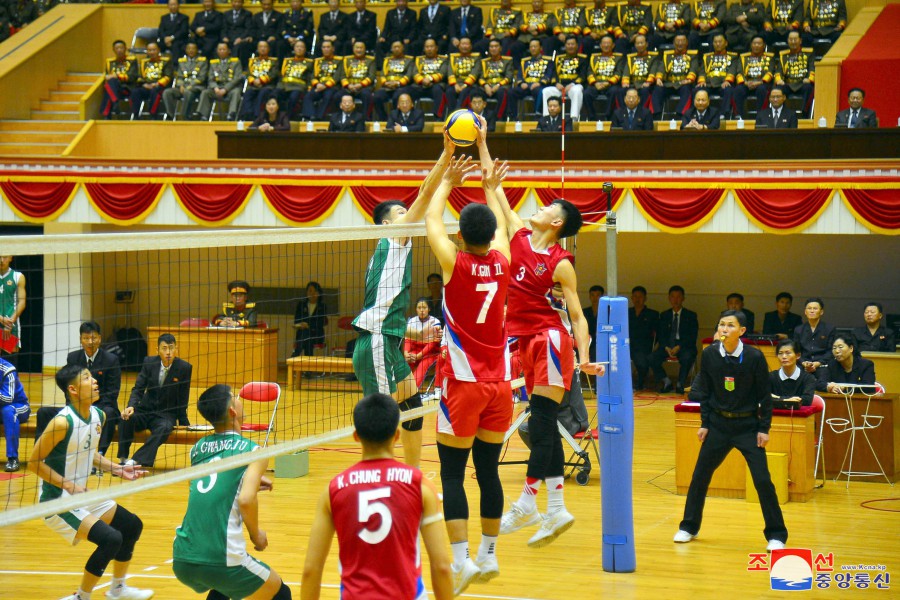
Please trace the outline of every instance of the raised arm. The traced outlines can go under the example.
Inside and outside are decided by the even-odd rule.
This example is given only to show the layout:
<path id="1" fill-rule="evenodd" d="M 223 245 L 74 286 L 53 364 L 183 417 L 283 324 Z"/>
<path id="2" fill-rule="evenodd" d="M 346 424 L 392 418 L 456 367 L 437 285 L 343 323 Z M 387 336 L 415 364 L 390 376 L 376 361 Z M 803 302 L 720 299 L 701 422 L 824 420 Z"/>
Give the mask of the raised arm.
<path id="1" fill-rule="evenodd" d="M 407 212 L 394 221 L 397 223 L 414 223 L 422 221 L 428 204 L 428 200 L 432 197 L 439 185 L 444 172 L 449 166 L 455 151 L 455 145 L 445 134 L 443 152 L 421 185 L 417 197 Z"/>
<path id="2" fill-rule="evenodd" d="M 506 224 L 508 239 L 512 239 L 515 232 L 522 228 L 524 224 L 520 217 L 511 209 L 510 205 L 501 185 L 498 184 L 494 189 L 499 206 L 503 213 Z M 490 172 L 493 168 L 493 163 L 487 146 L 486 137 L 486 122 L 482 117 L 478 117 L 483 126 L 479 129 L 479 134 L 477 143 L 481 161 L 482 169 Z"/>
<path id="3" fill-rule="evenodd" d="M 506 216 L 496 193 L 508 171 L 508 166 L 507 162 L 500 163 L 499 159 L 495 159 L 490 171 L 482 169 L 482 186 L 488 206 L 494 214 L 497 221 L 497 226 L 494 239 L 490 246 L 505 256 L 507 260 L 511 260 L 509 240 L 507 236 L 507 227 Z"/>
<path id="4" fill-rule="evenodd" d="M 462 184 L 466 177 L 470 173 L 477 167 L 467 155 L 451 160 L 449 167 L 444 172 L 437 190 L 431 197 L 427 207 L 425 218 L 427 238 L 431 247 L 443 269 L 445 284 L 449 279 L 454 269 L 458 246 L 449 240 L 443 222 L 444 207 L 453 188 Z"/>
<path id="5" fill-rule="evenodd" d="M 601 364 L 591 362 L 589 354 L 590 338 L 587 325 L 577 293 L 577 280 L 574 267 L 569 260 L 561 260 L 554 271 L 554 281 L 561 285 L 568 310 L 580 357 L 580 367 L 583 372 L 590 374 L 604 375 L 605 367 Z"/>

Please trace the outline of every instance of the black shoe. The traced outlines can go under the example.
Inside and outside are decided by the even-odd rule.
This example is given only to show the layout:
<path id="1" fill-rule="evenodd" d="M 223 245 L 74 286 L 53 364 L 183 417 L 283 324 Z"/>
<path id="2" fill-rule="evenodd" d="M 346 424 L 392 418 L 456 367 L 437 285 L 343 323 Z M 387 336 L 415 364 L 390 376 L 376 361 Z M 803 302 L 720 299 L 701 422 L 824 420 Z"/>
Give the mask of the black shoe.
<path id="1" fill-rule="evenodd" d="M 666 384 L 664 383 L 660 385 L 659 389 L 659 393 L 671 393 L 674 389 L 672 384 L 670 383 Z"/>
<path id="2" fill-rule="evenodd" d="M 675 386 L 675 392 L 680 395 L 684 395 L 684 386 L 680 383 Z"/>
<path id="3" fill-rule="evenodd" d="M 235 113 L 228 113 L 226 117 L 226 121 L 235 121 L 236 116 Z"/>
<path id="4" fill-rule="evenodd" d="M 17 457 L 9 457 L 6 463 L 5 468 L 5 472 L 15 472 L 20 469 L 20 465 Z"/>

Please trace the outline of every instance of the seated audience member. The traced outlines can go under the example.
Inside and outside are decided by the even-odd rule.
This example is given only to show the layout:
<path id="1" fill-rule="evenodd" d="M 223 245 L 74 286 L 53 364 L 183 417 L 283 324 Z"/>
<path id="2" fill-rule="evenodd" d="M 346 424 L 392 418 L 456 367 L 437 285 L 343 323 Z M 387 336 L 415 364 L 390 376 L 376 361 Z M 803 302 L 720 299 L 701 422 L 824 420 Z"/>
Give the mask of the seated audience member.
<path id="1" fill-rule="evenodd" d="M 660 394 L 673 391 L 673 385 L 663 369 L 663 362 L 671 358 L 676 359 L 679 364 L 679 376 L 674 388 L 677 394 L 682 394 L 686 384 L 688 375 L 697 357 L 697 342 L 699 327 L 698 314 L 683 307 L 684 289 L 676 284 L 669 289 L 668 299 L 672 307 L 660 314 L 657 338 L 658 348 L 652 353 L 650 366 L 659 385 Z"/>
<path id="2" fill-rule="evenodd" d="M 817 375 L 818 379 L 817 390 L 832 393 L 841 393 L 841 384 L 873 385 L 876 381 L 874 363 L 870 360 L 861 357 L 856 338 L 851 334 L 837 334 L 833 339 L 832 351 L 833 357 L 825 368 L 820 369 Z"/>
<path id="3" fill-rule="evenodd" d="M 515 77 L 515 67 L 510 57 L 502 56 L 501 43 L 497 40 L 491 40 L 488 47 L 488 57 L 481 59 L 481 73 L 478 82 L 485 97 L 495 99 L 497 103 L 497 117 L 503 119 L 507 114 L 510 88 Z"/>
<path id="4" fill-rule="evenodd" d="M 694 96 L 693 107 L 685 113 L 682 119 L 681 129 L 706 130 L 718 130 L 720 126 L 720 119 L 719 112 L 714 108 L 709 106 L 709 95 L 706 89 L 700 88 L 695 91 Z"/>
<path id="5" fill-rule="evenodd" d="M 415 61 L 416 71 L 413 77 L 413 84 L 407 88 L 414 101 L 424 97 L 432 98 L 433 113 L 438 114 L 444 101 L 444 95 L 445 83 L 449 74 L 449 62 L 447 57 L 438 54 L 437 43 L 432 38 L 424 43 L 424 55 L 416 57 Z"/>
<path id="6" fill-rule="evenodd" d="M 250 287 L 246 281 L 236 280 L 229 283 L 227 287 L 232 301 L 223 303 L 223 313 L 213 316 L 212 325 L 226 327 L 256 327 L 257 319 L 257 313 L 255 303 L 247 303 Z"/>
<path id="7" fill-rule="evenodd" d="M 727 42 L 723 34 L 719 33 L 713 37 L 713 51 L 702 56 L 700 60 L 701 67 L 698 79 L 697 88 L 705 88 L 709 93 L 719 95 L 721 99 L 719 107 L 719 113 L 724 116 L 730 116 L 733 112 L 733 94 L 736 81 L 741 69 L 741 59 L 736 53 L 727 51 Z"/>
<path id="8" fill-rule="evenodd" d="M 424 128 L 424 113 L 419 109 L 414 108 L 412 100 L 409 94 L 404 93 L 399 96 L 397 103 L 397 107 L 389 113 L 387 121 L 387 130 L 399 133 L 414 132 L 422 132 Z"/>
<path id="9" fill-rule="evenodd" d="M 895 332 L 882 324 L 883 314 L 883 309 L 881 304 L 877 302 L 870 302 L 865 305 L 864 313 L 865 327 L 855 328 L 853 333 L 858 342 L 860 351 L 881 352 L 896 352 Z"/>
<path id="10" fill-rule="evenodd" d="M 322 287 L 317 281 L 309 281 L 306 287 L 306 297 L 299 301 L 295 312 L 294 327 L 296 329 L 294 350 L 291 356 L 313 356 L 314 345 L 325 345 L 325 327 L 328 322 L 326 305 L 322 297 Z"/>
<path id="11" fill-rule="evenodd" d="M 744 115 L 746 100 L 752 92 L 757 101 L 756 106 L 758 112 L 764 110 L 772 82 L 774 78 L 773 66 L 774 54 L 765 51 L 765 42 L 761 36 L 754 36 L 750 44 L 750 51 L 740 55 L 741 61 L 733 97 L 737 115 Z"/>
<path id="12" fill-rule="evenodd" d="M 235 120 L 241 95 L 241 84 L 243 80 L 243 72 L 238 58 L 232 57 L 229 45 L 225 42 L 220 42 L 217 46 L 217 58 L 209 61 L 207 88 L 201 92 L 201 97 L 197 113 L 191 117 L 196 120 L 209 118 L 213 109 L 213 101 L 228 101 L 228 106 L 226 120 L 231 121 Z"/>
<path id="13" fill-rule="evenodd" d="M 559 97 L 550 97 L 547 102 L 547 106 L 549 114 L 540 118 L 537 125 L 537 131 L 544 132 L 561 132 L 563 119 L 561 114 L 562 110 L 561 102 Z M 573 131 L 571 118 L 565 121 L 565 127 L 567 132 Z"/>
<path id="14" fill-rule="evenodd" d="M 276 95 L 276 86 L 280 76 L 279 64 L 278 59 L 270 55 L 270 44 L 264 40 L 260 40 L 257 45 L 257 55 L 249 60 L 247 75 L 247 87 L 241 103 L 241 119 L 246 120 L 253 120 L 260 114 L 269 97 Z"/>
<path id="15" fill-rule="evenodd" d="M 806 7 L 802 28 L 803 32 L 802 37 L 803 44 L 811 47 L 816 39 L 829 39 L 833 43 L 838 39 L 846 27 L 848 19 L 847 8 L 844 0 L 810 0 Z"/>
<path id="16" fill-rule="evenodd" d="M 638 36 L 645 37 L 654 31 L 653 7 L 649 4 L 644 4 L 639 0 L 627 0 L 627 3 L 619 3 L 617 7 L 617 21 L 613 32 L 616 37 L 615 51 L 624 55 L 634 50 L 638 51 Z"/>
<path id="17" fill-rule="evenodd" d="M 600 95 L 605 95 L 607 99 L 606 111 L 599 115 L 600 120 L 608 120 L 614 108 L 616 98 L 620 97 L 620 87 L 622 55 L 613 51 L 614 43 L 611 35 L 604 35 L 599 42 L 598 52 L 591 54 L 588 59 L 587 78 L 584 94 L 584 106 L 588 120 L 593 121 L 598 119 L 598 114 L 594 103 Z"/>
<path id="18" fill-rule="evenodd" d="M 361 41 L 367 50 L 375 51 L 377 39 L 377 14 L 366 9 L 366 0 L 353 0 L 356 11 L 349 14 L 346 22 L 346 28 L 344 32 L 344 55 L 355 53 L 355 44 Z"/>
<path id="19" fill-rule="evenodd" d="M 660 107 L 664 106 L 669 97 L 678 96 L 679 100 L 675 110 L 676 114 L 683 114 L 690 100 L 694 85 L 701 72 L 701 62 L 698 58 L 696 50 L 689 50 L 687 36 L 683 34 L 677 34 L 674 39 L 674 49 L 664 51 L 661 58 L 658 62 L 657 87 L 661 92 L 659 96 Z"/>
<path id="20" fill-rule="evenodd" d="M 769 375 L 769 386 L 772 399 L 776 401 L 794 403 L 798 406 L 810 406 L 815 393 L 817 384 L 817 378 L 798 365 L 799 354 L 797 344 L 791 339 L 780 340 L 776 347 L 776 355 L 781 365 L 780 369 L 771 371 Z"/>
<path id="21" fill-rule="evenodd" d="M 320 46 L 321 56 L 314 59 L 313 76 L 309 92 L 304 96 L 302 113 L 304 118 L 308 120 L 321 119 L 333 102 L 341 93 L 342 59 L 334 54 L 334 44 L 327 40 L 322 42 Z"/>
<path id="22" fill-rule="evenodd" d="M 418 19 L 416 30 L 417 38 L 412 54 L 417 54 L 423 51 L 425 43 L 429 40 L 435 41 L 439 53 L 444 56 L 448 51 L 448 32 L 451 9 L 447 5 L 436 0 L 428 0 L 428 5 L 419 10 Z"/>
<path id="23" fill-rule="evenodd" d="M 763 329 L 762 333 L 766 335 L 776 335 L 778 338 L 783 339 L 790 337 L 796 328 L 802 324 L 802 319 L 799 315 L 789 312 L 792 306 L 793 298 L 791 294 L 787 292 L 781 292 L 776 297 L 776 310 L 765 313 Z"/>
<path id="24" fill-rule="evenodd" d="M 727 309 L 744 312 L 746 319 L 746 334 L 752 334 L 755 330 L 755 317 L 754 313 L 744 308 L 744 298 L 742 294 L 735 292 L 727 296 L 726 301 Z"/>
<path id="25" fill-rule="evenodd" d="M 587 322 L 591 342 L 590 343 L 589 355 L 592 362 L 596 360 L 596 343 L 595 339 L 600 298 L 604 295 L 605 291 L 602 285 L 592 285 L 589 290 L 589 295 L 590 305 L 583 308 L 582 312 Z"/>
<path id="26" fill-rule="evenodd" d="M 673 43 L 675 36 L 681 34 L 688 35 L 691 24 L 692 8 L 690 3 L 683 3 L 679 0 L 668 0 L 660 3 L 657 8 L 656 23 L 656 30 L 651 39 L 650 44 L 655 49 L 659 49 L 660 45 Z"/>
<path id="27" fill-rule="evenodd" d="M 738 52 L 746 52 L 751 48 L 753 39 L 761 35 L 766 14 L 766 9 L 763 3 L 752 0 L 738 0 L 730 5 L 727 9 L 724 22 L 726 39 L 730 48 Z M 764 49 L 765 41 L 761 39 Z"/>
<path id="28" fill-rule="evenodd" d="M 451 9 L 448 29 L 449 43 L 453 49 L 458 48 L 461 37 L 468 37 L 476 48 L 484 38 L 483 19 L 483 13 L 481 7 L 472 5 L 471 0 L 460 0 L 460 6 Z"/>
<path id="29" fill-rule="evenodd" d="M 349 94 L 344 94 L 341 98 L 339 111 L 332 114 L 330 119 L 328 132 L 365 132 L 365 120 L 362 113 L 356 110 L 353 96 Z"/>
<path id="30" fill-rule="evenodd" d="M 277 56 L 278 44 L 283 40 L 282 35 L 284 28 L 283 14 L 273 9 L 274 0 L 260 0 L 259 4 L 262 10 L 254 14 L 251 20 L 251 25 L 257 42 L 262 41 L 266 41 L 269 45 L 270 49 L 270 53 Z"/>
<path id="31" fill-rule="evenodd" d="M 784 92 L 779 88 L 773 88 L 769 94 L 769 99 L 770 107 L 766 109 L 762 109 L 757 112 L 755 127 L 758 129 L 769 129 L 798 128 L 798 120 L 795 111 L 784 106 L 786 98 Z"/>
<path id="32" fill-rule="evenodd" d="M 477 88 L 477 84 L 481 71 L 481 64 L 480 55 L 472 52 L 472 42 L 467 36 L 460 40 L 458 52 L 451 53 L 448 58 L 448 77 L 444 92 L 446 100 L 442 119 L 455 110 L 465 107 L 468 103 L 470 94 Z M 423 9 L 423 13 L 429 9 Z"/>
<path id="33" fill-rule="evenodd" d="M 362 111 L 366 119 L 371 118 L 374 96 L 373 88 L 376 82 L 376 65 L 374 59 L 366 54 L 367 48 L 365 42 L 358 40 L 352 45 L 352 55 L 343 58 L 343 76 L 341 83 L 343 94 L 348 94 L 362 101 Z"/>
<path id="34" fill-rule="evenodd" d="M 772 47 L 777 42 L 786 42 L 790 33 L 798 30 L 802 24 L 804 5 L 804 0 L 768 0 L 765 18 L 763 24 L 764 36 L 767 46 Z"/>
<path id="35" fill-rule="evenodd" d="M 626 56 L 621 63 L 621 84 L 617 101 L 619 106 L 624 105 L 624 94 L 632 87 L 639 92 L 641 106 L 648 106 L 648 98 L 650 101 L 649 108 L 654 115 L 661 113 L 663 88 L 656 81 L 656 74 L 660 72 L 658 53 L 648 51 L 646 36 L 637 34 L 634 39 L 634 48 L 635 52 Z M 632 8 L 629 3 L 628 8 Z"/>
<path id="36" fill-rule="evenodd" d="M 138 77 L 138 62 L 134 57 L 127 54 L 127 47 L 124 41 L 116 40 L 113 44 L 114 58 L 107 59 L 104 76 L 104 92 L 101 107 L 101 113 L 105 118 L 110 119 L 118 112 L 118 102 L 129 96 L 131 91 L 130 86 L 134 84 Z"/>
<path id="37" fill-rule="evenodd" d="M 118 458 L 123 465 L 153 466 L 160 446 L 166 441 L 176 424 L 186 426 L 190 424 L 187 417 L 192 369 L 191 364 L 175 356 L 177 352 L 176 339 L 172 334 L 166 333 L 158 337 L 158 355 L 145 358 L 126 407 L 119 428 Z M 129 459 L 130 447 L 134 438 L 134 431 L 150 430 L 151 434 L 140 449 Z"/>
<path id="38" fill-rule="evenodd" d="M 542 91 L 545 86 L 549 85 L 553 75 L 553 60 L 549 57 L 543 56 L 540 40 L 532 39 L 528 46 L 529 56 L 520 60 L 514 83 L 510 92 L 510 119 L 518 119 L 518 102 L 527 97 L 532 98 L 535 109 L 541 105 Z"/>
<path id="39" fill-rule="evenodd" d="M 443 277 L 438 273 L 430 273 L 426 278 L 426 284 L 429 291 L 429 297 L 428 302 L 430 315 L 436 318 L 443 324 Z"/>
<path id="40" fill-rule="evenodd" d="M 180 117 L 186 120 L 191 111 L 194 100 L 198 98 L 200 94 L 206 86 L 208 74 L 208 62 L 205 56 L 199 56 L 197 43 L 192 40 L 187 43 L 185 50 L 186 54 L 178 59 L 174 69 L 175 75 L 172 86 L 163 92 L 163 101 L 168 119 L 174 120 L 180 116 L 175 114 L 178 100 L 183 100 L 182 114 Z"/>
<path id="41" fill-rule="evenodd" d="M 303 41 L 310 55 L 315 54 L 312 46 L 315 36 L 314 17 L 311 10 L 303 8 L 303 0 L 290 0 L 290 8 L 283 13 L 281 38 L 278 43 L 276 52 L 279 58 L 284 59 L 291 55 L 298 41 Z"/>
<path id="42" fill-rule="evenodd" d="M 416 71 L 415 58 L 405 55 L 405 45 L 400 41 L 395 41 L 391 46 L 391 55 L 382 61 L 382 75 L 378 78 L 379 88 L 373 93 L 373 101 L 376 115 L 379 120 L 387 120 L 388 116 L 385 110 L 385 104 L 390 100 L 396 109 L 400 95 L 409 92 L 409 85 L 413 81 Z M 402 3 L 406 0 L 397 0 Z"/>
<path id="43" fill-rule="evenodd" d="M 184 50 L 189 38 L 190 30 L 188 16 L 180 13 L 180 5 L 178 0 L 168 0 L 168 13 L 160 18 L 157 31 L 158 37 L 157 41 L 162 54 L 171 56 L 172 63 L 184 54 Z"/>
<path id="44" fill-rule="evenodd" d="M 318 47 L 312 54 L 316 56 L 321 56 L 323 52 L 321 48 L 325 41 L 331 44 L 334 53 L 342 52 L 345 34 L 347 14 L 339 10 L 340 0 L 328 0 L 328 11 L 321 13 L 317 31 Z"/>
<path id="45" fill-rule="evenodd" d="M 797 327 L 794 331 L 792 339 L 798 343 L 800 352 L 804 358 L 802 365 L 808 372 L 815 373 L 818 369 L 827 365 L 831 360 L 831 353 L 835 332 L 835 327 L 821 320 L 824 313 L 824 302 L 820 297 L 808 298 L 805 304 L 805 314 L 807 322 Z"/>
<path id="46" fill-rule="evenodd" d="M 617 4 L 612 2 L 607 3 L 606 0 L 594 0 L 592 8 L 586 6 L 585 11 L 586 25 L 582 32 L 581 43 L 582 51 L 589 55 L 601 51 L 602 38 L 607 35 L 614 43 L 614 34 L 617 16 Z"/>
<path id="47" fill-rule="evenodd" d="M 487 109 L 486 99 L 484 93 L 480 90 L 475 90 L 470 96 L 470 108 L 475 114 L 484 118 L 486 122 L 486 130 L 489 132 L 494 132 L 496 127 L 497 115 L 491 110 Z"/>
<path id="48" fill-rule="evenodd" d="M 574 121 L 579 121 L 583 102 L 583 94 L 589 70 L 587 56 L 578 53 L 577 37 L 569 36 L 566 41 L 564 53 L 557 55 L 554 62 L 554 75 L 551 79 L 551 85 L 546 87 L 542 91 L 543 104 L 544 108 L 543 113 L 546 117 L 549 113 L 547 103 L 550 97 L 560 97 L 564 91 L 571 104 L 569 120 Z"/>
<path id="49" fill-rule="evenodd" d="M 724 34 L 723 24 L 726 14 L 726 2 L 722 0 L 698 0 L 693 3 L 693 19 L 691 23 L 692 28 L 690 34 L 690 49 L 699 50 L 705 42 L 708 47 L 716 34 Z"/>
<path id="50" fill-rule="evenodd" d="M 21 423 L 26 422 L 30 415 L 30 406 L 22 384 L 19 378 L 16 367 L 5 359 L 0 358 L 0 409 L 6 442 L 6 459 L 5 472 L 15 472 L 19 470 L 19 436 Z"/>
<path id="51" fill-rule="evenodd" d="M 834 127 L 861 128 L 878 128 L 878 121 L 875 110 L 863 107 L 865 92 L 860 88 L 854 88 L 849 91 L 848 96 L 849 108 L 838 112 L 835 118 Z"/>
<path id="52" fill-rule="evenodd" d="M 280 110 L 276 97 L 270 97 L 267 101 L 261 113 L 251 125 L 250 128 L 261 132 L 284 131 L 290 131 L 289 113 Z"/>
<path id="53" fill-rule="evenodd" d="M 653 115 L 644 107 L 640 105 L 640 98 L 637 90 L 633 88 L 627 90 L 624 97 L 625 107 L 617 109 L 612 113 L 611 127 L 626 130 L 634 130 L 651 131 L 654 129 L 653 122 Z"/>
<path id="54" fill-rule="evenodd" d="M 172 62 L 166 57 L 161 57 L 159 45 L 155 42 L 149 42 L 146 47 L 146 57 L 140 61 L 137 83 L 132 90 L 131 97 L 133 118 L 136 120 L 140 117 L 142 108 L 148 112 L 152 118 L 157 118 L 163 90 L 171 84 L 173 75 L 173 69 Z"/>
<path id="55" fill-rule="evenodd" d="M 416 32 L 417 12 L 408 7 L 408 0 L 395 0 L 396 7 L 387 11 L 384 18 L 384 27 L 381 31 L 377 41 L 376 52 L 376 62 L 380 64 L 388 53 L 393 51 L 394 42 L 400 42 L 404 48 L 409 48 L 416 38 Z"/>
<path id="56" fill-rule="evenodd" d="M 500 0 L 499 5 L 489 8 L 488 22 L 485 28 L 485 39 L 480 42 L 478 50 L 482 52 L 487 46 L 486 42 L 495 39 L 500 40 L 503 54 L 511 56 L 516 64 L 520 62 L 526 50 L 526 45 L 518 40 L 520 29 L 523 23 L 523 15 L 521 10 L 513 8 L 511 0 Z"/>
<path id="57" fill-rule="evenodd" d="M 242 7 L 245 0 L 231 0 L 232 9 L 227 11 L 223 14 L 224 20 L 221 41 L 226 42 L 233 51 L 234 56 L 239 59 L 243 68 L 247 68 L 249 58 L 256 47 L 253 37 L 252 13 Z"/>
<path id="58" fill-rule="evenodd" d="M 297 40 L 293 46 L 293 55 L 284 59 L 282 63 L 280 80 L 277 86 L 278 100 L 284 106 L 289 119 L 300 106 L 304 96 L 309 90 L 312 78 L 313 68 L 313 60 L 306 57 L 307 48 L 305 40 Z"/>
<path id="59" fill-rule="evenodd" d="M 629 330 L 631 359 L 634 364 L 636 373 L 635 390 L 641 390 L 645 387 L 644 383 L 650 366 L 651 357 L 658 327 L 659 315 L 657 311 L 646 306 L 647 290 L 642 286 L 634 286 L 631 296 L 632 305 L 629 309 Z"/>
<path id="60" fill-rule="evenodd" d="M 788 34 L 787 40 L 789 48 L 781 51 L 776 58 L 775 79 L 775 86 L 782 88 L 782 91 L 799 95 L 802 99 L 803 113 L 808 111 L 814 93 L 815 63 L 814 54 L 812 49 L 802 47 L 799 32 L 793 31 Z"/>
<path id="61" fill-rule="evenodd" d="M 223 31 L 224 23 L 224 15 L 216 9 L 214 0 L 202 0 L 203 10 L 196 13 L 190 27 L 193 38 L 197 42 L 200 53 L 208 59 L 215 58 L 216 49 Z"/>
<path id="62" fill-rule="evenodd" d="M 441 322 L 429 314 L 428 297 L 420 297 L 416 304 L 416 315 L 408 319 L 404 355 L 414 374 L 417 386 L 421 387 L 429 368 L 437 361 L 440 354 L 440 339 L 434 339 L 434 331 L 441 327 Z M 420 341 L 425 339 L 430 341 Z"/>

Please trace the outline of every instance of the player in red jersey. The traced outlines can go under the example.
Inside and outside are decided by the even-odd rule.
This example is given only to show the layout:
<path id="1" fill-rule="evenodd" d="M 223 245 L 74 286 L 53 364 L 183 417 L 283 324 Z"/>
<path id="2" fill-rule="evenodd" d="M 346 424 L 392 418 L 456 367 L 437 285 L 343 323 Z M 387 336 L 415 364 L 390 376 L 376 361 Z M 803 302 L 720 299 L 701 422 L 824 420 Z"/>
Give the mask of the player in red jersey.
<path id="1" fill-rule="evenodd" d="M 505 216 L 511 253 L 511 276 L 508 299 L 507 327 L 509 335 L 518 337 L 519 354 L 524 370 L 531 411 L 529 427 L 532 444 L 524 489 L 520 497 L 502 517 L 500 533 L 507 534 L 530 525 L 541 524 L 540 529 L 528 542 L 529 546 L 540 547 L 547 545 L 572 526 L 575 518 L 566 510 L 563 498 L 564 456 L 557 421 L 560 403 L 571 384 L 574 372 L 573 332 L 578 348 L 582 349 L 580 368 L 583 373 L 604 375 L 604 365 L 590 362 L 588 354 L 590 338 L 577 293 L 577 282 L 573 256 L 559 245 L 559 240 L 576 234 L 583 223 L 577 207 L 560 198 L 541 208 L 529 220 L 530 230 L 510 207 L 502 188 L 498 186 L 496 193 Z M 548 491 L 547 512 L 542 516 L 537 510 L 535 498 L 542 480 L 546 482 Z M 566 306 L 555 306 L 552 290 L 556 283 L 561 286 Z M 483 165 L 491 164 L 486 146 L 481 153 Z"/>
<path id="2" fill-rule="evenodd" d="M 486 582 L 500 574 L 495 550 L 504 503 L 503 491 L 498 472 L 498 464 L 505 433 L 511 424 L 512 412 L 509 359 L 504 315 L 509 281 L 509 246 L 505 232 L 505 218 L 493 191 L 506 174 L 506 165 L 495 164 L 483 172 L 482 182 L 488 206 L 471 202 L 460 212 L 458 237 L 462 239 L 462 249 L 449 239 L 443 222 L 445 204 L 453 187 L 460 185 L 467 174 L 478 167 L 467 157 L 453 160 L 426 210 L 425 222 L 428 241 L 441 266 L 444 285 L 445 330 L 442 345 L 442 393 L 437 422 L 437 446 L 441 465 L 445 518 L 453 555 L 454 595 L 462 593 L 472 581 Z M 469 508 L 464 485 L 467 463 L 471 452 L 481 496 L 482 539 L 475 562 L 469 557 L 468 526 Z M 485 125 L 483 118 L 479 146 L 486 148 L 484 137 Z"/>
<path id="3" fill-rule="evenodd" d="M 418 469 L 393 460 L 393 448 L 399 437 L 400 410 L 395 400 L 385 394 L 375 393 L 364 397 L 354 409 L 355 439 L 362 444 L 362 460 L 334 478 L 320 498 L 312 527 L 302 578 L 301 600 L 319 599 L 322 574 L 335 531 L 338 535 L 342 600 L 414 600 L 427 595 L 417 574 L 418 550 L 417 536 L 420 531 L 430 560 L 433 593 L 438 600 L 449 600 L 453 597 L 449 560 L 436 491 L 432 483 L 423 477 Z"/>

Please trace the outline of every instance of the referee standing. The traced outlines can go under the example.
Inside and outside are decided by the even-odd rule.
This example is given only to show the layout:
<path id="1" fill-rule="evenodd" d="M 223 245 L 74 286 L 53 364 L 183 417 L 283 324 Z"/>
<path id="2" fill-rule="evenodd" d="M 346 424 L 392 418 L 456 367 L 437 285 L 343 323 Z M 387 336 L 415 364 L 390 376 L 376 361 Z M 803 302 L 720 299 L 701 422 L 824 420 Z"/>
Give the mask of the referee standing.
<path id="1" fill-rule="evenodd" d="M 698 431 L 698 437 L 702 444 L 687 496 L 683 519 L 674 538 L 675 543 L 689 543 L 699 532 L 706 495 L 712 476 L 732 448 L 737 448 L 746 460 L 758 495 L 765 523 L 764 535 L 768 541 L 767 550 L 784 549 L 788 534 L 768 468 L 765 447 L 768 443 L 772 412 L 772 404 L 768 384 L 768 368 L 764 357 L 758 349 L 742 345 L 740 338 L 746 330 L 746 316 L 742 311 L 728 310 L 721 313 L 717 329 L 718 344 L 712 344 L 702 352 L 700 376 L 694 381 L 700 385 L 701 426 Z"/>

